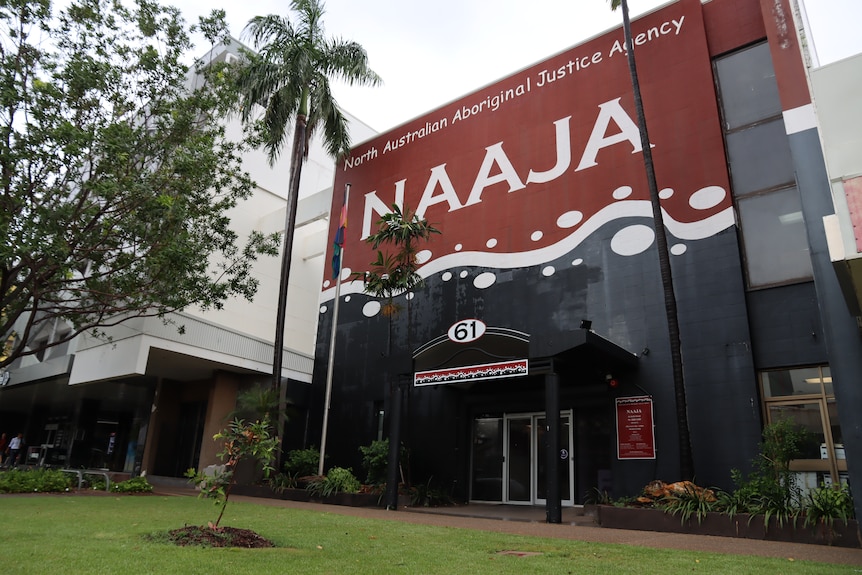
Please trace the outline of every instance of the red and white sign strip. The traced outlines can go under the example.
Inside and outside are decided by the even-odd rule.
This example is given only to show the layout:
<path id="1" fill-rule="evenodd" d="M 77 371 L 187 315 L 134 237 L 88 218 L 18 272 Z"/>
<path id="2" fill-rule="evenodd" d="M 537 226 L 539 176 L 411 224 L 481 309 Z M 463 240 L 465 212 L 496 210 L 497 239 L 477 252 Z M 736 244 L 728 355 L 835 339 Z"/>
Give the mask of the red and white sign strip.
<path id="1" fill-rule="evenodd" d="M 493 379 L 523 376 L 528 375 L 528 359 L 502 362 L 419 372 L 414 373 L 414 386 L 421 386 L 447 384 L 471 382 Z"/>

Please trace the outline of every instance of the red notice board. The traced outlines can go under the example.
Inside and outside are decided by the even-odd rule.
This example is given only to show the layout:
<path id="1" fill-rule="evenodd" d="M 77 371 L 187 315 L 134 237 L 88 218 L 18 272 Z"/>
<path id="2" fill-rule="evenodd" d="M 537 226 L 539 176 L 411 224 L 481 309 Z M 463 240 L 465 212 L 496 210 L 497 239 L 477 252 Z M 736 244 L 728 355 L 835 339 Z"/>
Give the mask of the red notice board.
<path id="1" fill-rule="evenodd" d="M 651 398 L 647 396 L 616 398 L 617 453 L 619 460 L 636 459 L 655 459 L 654 423 L 653 418 L 653 403 Z"/>

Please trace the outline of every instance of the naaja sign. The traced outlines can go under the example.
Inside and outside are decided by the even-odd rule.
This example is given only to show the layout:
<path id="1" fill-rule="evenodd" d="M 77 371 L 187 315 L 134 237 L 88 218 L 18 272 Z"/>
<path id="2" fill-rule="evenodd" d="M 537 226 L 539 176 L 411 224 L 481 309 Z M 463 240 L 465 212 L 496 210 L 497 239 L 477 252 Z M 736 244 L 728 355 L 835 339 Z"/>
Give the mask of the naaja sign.
<path id="1" fill-rule="evenodd" d="M 338 163 L 334 187 L 338 191 L 351 182 L 350 221 L 362 224 L 347 228 L 345 274 L 364 270 L 375 255 L 363 240 L 393 203 L 413 209 L 441 231 L 419 256 L 421 275 L 452 274 L 464 266 L 479 266 L 496 270 L 548 265 L 579 247 L 602 227 L 627 222 L 610 241 L 615 254 L 635 257 L 653 245 L 652 215 L 644 172 L 641 147 L 621 30 L 615 30 L 517 73 L 356 147 L 349 158 Z M 687 243 L 710 237 L 734 224 L 711 67 L 699 0 L 684 0 L 632 23 L 649 131 L 672 253 L 684 253 Z M 481 290 L 495 282 L 494 274 L 479 274 L 473 283 Z M 360 281 L 345 281 L 342 294 L 362 292 Z M 332 284 L 325 278 L 323 300 L 333 297 Z M 335 194 L 333 214 L 340 210 L 341 194 Z M 334 237 L 337 218 L 332 218 L 330 235 Z"/>

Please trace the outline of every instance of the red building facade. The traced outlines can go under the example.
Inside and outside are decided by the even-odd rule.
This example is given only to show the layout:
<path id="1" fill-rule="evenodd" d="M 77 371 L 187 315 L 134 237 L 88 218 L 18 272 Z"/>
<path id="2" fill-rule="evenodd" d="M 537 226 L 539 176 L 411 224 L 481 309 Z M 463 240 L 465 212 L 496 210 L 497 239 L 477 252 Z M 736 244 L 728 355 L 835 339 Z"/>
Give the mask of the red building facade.
<path id="1" fill-rule="evenodd" d="M 458 499 L 531 504 L 579 504 L 594 487 L 619 495 L 634 493 L 652 479 L 675 480 L 679 475 L 679 430 L 654 229 L 622 32 L 618 28 L 509 76 L 364 143 L 337 166 L 335 189 L 351 188 L 337 327 L 328 450 L 332 460 L 359 468 L 358 447 L 397 432 L 409 449 L 412 481 L 434 480 Z M 845 479 L 856 427 L 847 423 L 862 398 L 848 383 L 862 376 L 862 346 L 823 249 L 822 216 L 831 213 L 829 190 L 790 3 L 750 0 L 678 1 L 633 21 L 632 31 L 679 309 L 688 412 L 696 477 L 701 484 L 731 488 L 730 470 L 749 468 L 765 423 L 789 416 L 816 433 L 816 446 L 795 464 L 802 479 Z M 359 276 L 375 257 L 366 239 L 392 203 L 414 210 L 441 231 L 418 253 L 425 288 L 396 298 L 404 311 L 391 318 L 380 313 L 380 302 L 364 293 Z M 322 405 L 335 291 L 331 277 L 323 280 L 312 417 Z M 637 413 L 620 427 L 620 405 L 649 410 L 648 430 Z M 333 214 L 341 211 L 341 193 L 335 193 Z"/>

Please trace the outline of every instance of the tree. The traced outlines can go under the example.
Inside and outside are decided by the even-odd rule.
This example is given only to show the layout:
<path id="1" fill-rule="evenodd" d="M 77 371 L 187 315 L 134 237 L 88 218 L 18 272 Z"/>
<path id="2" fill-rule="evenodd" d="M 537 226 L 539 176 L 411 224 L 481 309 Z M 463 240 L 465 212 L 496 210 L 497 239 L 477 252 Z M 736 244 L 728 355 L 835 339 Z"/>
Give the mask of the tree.
<path id="1" fill-rule="evenodd" d="M 237 296 L 252 297 L 258 284 L 250 274 L 252 262 L 261 254 L 277 255 L 278 236 L 253 233 L 242 247 L 226 213 L 252 191 L 254 182 L 241 170 L 240 155 L 247 143 L 226 139 L 223 121 L 237 101 L 234 90 L 217 67 L 200 69 L 196 87 L 189 87 L 190 68 L 180 61 L 191 46 L 188 28 L 176 8 L 163 8 L 148 0 L 124 3 L 103 0 L 76 0 L 56 14 L 47 0 L 8 0 L 0 5 L 0 211 L 0 336 L 15 336 L 0 358 L 0 366 L 70 340 L 84 332 L 104 333 L 104 329 L 134 317 L 161 316 L 195 305 L 203 309 L 220 308 L 226 299 Z M 47 342 L 42 334 L 56 324 L 64 326 Z M 210 20 L 213 30 L 225 15 L 216 11 Z"/>
<path id="2" fill-rule="evenodd" d="M 237 71 L 237 82 L 241 95 L 241 114 L 244 122 L 250 122 L 257 116 L 259 104 L 264 107 L 263 116 L 255 125 L 272 164 L 279 156 L 289 131 L 289 122 L 293 117 L 294 125 L 276 325 L 273 368 L 273 388 L 280 388 L 288 285 L 302 163 L 307 157 L 308 143 L 315 132 L 322 127 L 323 142 L 329 154 L 336 158 L 349 153 L 350 141 L 346 117 L 338 108 L 330 88 L 330 79 L 337 79 L 352 85 L 378 85 L 381 81 L 377 74 L 369 68 L 365 50 L 358 43 L 325 37 L 322 19 L 324 9 L 320 0 L 291 0 L 291 11 L 295 13 L 296 23 L 276 15 L 254 17 L 243 32 L 243 39 L 250 39 L 258 53 L 246 51 Z"/>
<path id="3" fill-rule="evenodd" d="M 397 313 L 400 308 L 394 301 L 394 297 L 400 294 L 409 292 L 423 285 L 423 280 L 418 273 L 417 250 L 420 241 L 429 241 L 432 234 L 441 233 L 425 220 L 419 218 L 407 208 L 403 210 L 396 204 L 392 204 L 392 211 L 382 216 L 378 223 L 378 231 L 365 239 L 377 252 L 376 260 L 372 262 L 370 271 L 361 274 L 363 279 L 365 292 L 386 300 L 381 311 L 387 318 Z M 379 249 L 382 244 L 396 251 L 384 251 Z"/>
<path id="4" fill-rule="evenodd" d="M 200 497 L 211 498 L 221 509 L 215 522 L 210 525 L 214 529 L 218 529 L 232 489 L 235 484 L 235 471 L 238 464 L 244 459 L 252 459 L 262 464 L 265 478 L 274 470 L 271 464 L 275 456 L 275 452 L 279 444 L 279 439 L 270 434 L 271 425 L 267 415 L 262 420 L 248 421 L 237 418 L 231 421 L 228 427 L 213 436 L 214 441 L 224 441 L 224 447 L 218 456 L 224 463 L 224 470 L 215 469 L 211 475 L 197 472 L 194 468 L 187 469 L 185 476 L 201 487 Z"/>
<path id="5" fill-rule="evenodd" d="M 676 408 L 679 444 L 680 477 L 685 480 L 694 480 L 694 469 L 690 433 L 687 414 L 687 403 L 682 360 L 677 304 L 675 295 L 667 240 L 653 162 L 636 65 L 627 0 L 610 0 L 612 11 L 622 7 L 624 33 L 629 71 L 631 79 L 641 141 L 643 157 L 652 209 L 668 328 Z"/>
<path id="6" fill-rule="evenodd" d="M 418 272 L 417 250 L 420 243 L 430 240 L 432 234 L 441 233 L 424 219 L 420 219 L 406 207 L 402 209 L 395 203 L 391 212 L 384 215 L 378 222 L 378 231 L 366 239 L 378 253 L 369 271 L 362 274 L 365 292 L 385 300 L 381 310 L 388 319 L 387 355 L 391 355 L 391 335 L 393 318 L 400 308 L 394 302 L 395 297 L 403 293 L 409 293 L 423 285 L 423 281 Z M 397 509 L 401 446 L 401 395 L 396 374 L 390 384 L 389 445 L 387 483 L 385 502 L 388 509 Z M 408 298 L 408 337 L 410 328 L 409 303 Z M 381 246 L 389 248 L 384 251 Z"/>

